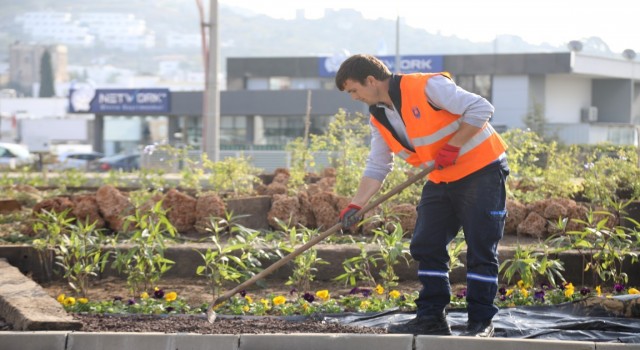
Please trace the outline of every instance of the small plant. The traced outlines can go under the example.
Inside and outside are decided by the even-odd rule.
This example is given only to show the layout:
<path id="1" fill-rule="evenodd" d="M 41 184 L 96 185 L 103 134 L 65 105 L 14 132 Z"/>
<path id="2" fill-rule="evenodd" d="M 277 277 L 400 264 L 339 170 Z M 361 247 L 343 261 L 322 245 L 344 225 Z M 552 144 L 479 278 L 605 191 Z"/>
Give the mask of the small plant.
<path id="1" fill-rule="evenodd" d="M 449 271 L 453 271 L 455 269 L 459 267 L 465 267 L 459 257 L 460 255 L 466 247 L 466 242 L 464 236 L 463 230 L 460 230 L 452 242 L 448 245 L 449 265 Z"/>
<path id="2" fill-rule="evenodd" d="M 377 229 L 373 230 L 374 235 L 373 242 L 379 249 L 374 255 L 376 259 L 381 263 L 381 270 L 379 273 L 382 280 L 382 286 L 388 290 L 397 285 L 398 276 L 395 272 L 394 266 L 402 259 L 409 265 L 409 261 L 407 257 L 409 254 L 409 241 L 403 240 L 405 233 L 400 225 L 395 223 L 390 225 L 394 228 L 392 230 L 382 229 Z"/>
<path id="3" fill-rule="evenodd" d="M 327 262 L 317 256 L 317 248 L 312 247 L 294 258 L 293 261 L 292 275 L 287 280 L 286 285 L 293 285 L 300 291 L 308 291 L 310 288 L 310 284 L 314 279 L 318 264 L 327 264 Z M 306 244 L 310 238 L 317 234 L 317 230 L 312 230 L 304 227 L 298 228 L 294 226 L 289 226 L 285 223 L 276 219 L 278 224 L 281 228 L 285 236 L 279 247 L 279 248 L 288 253 L 293 252 L 298 245 Z"/>
<path id="4" fill-rule="evenodd" d="M 38 251 L 38 255 L 45 272 L 46 277 L 50 280 L 53 275 L 53 266 L 56 250 L 62 235 L 67 234 L 74 218 L 68 217 L 69 210 L 65 210 L 61 212 L 49 211 L 44 210 L 36 214 L 36 219 L 32 226 L 33 230 L 39 238 L 33 240 L 33 247 Z"/>
<path id="5" fill-rule="evenodd" d="M 107 240 L 95 227 L 95 223 L 90 224 L 79 221 L 76 224 L 70 225 L 68 233 L 64 233 L 59 236 L 59 243 L 56 250 L 56 254 L 57 263 L 62 269 L 69 285 L 78 295 L 85 297 L 89 286 L 89 278 L 104 270 L 106 264 L 110 253 L 103 250 L 103 247 L 108 241 L 115 242 L 115 239 L 111 240 Z"/>
<path id="6" fill-rule="evenodd" d="M 377 267 L 377 261 L 374 257 L 369 255 L 364 243 L 360 242 L 359 241 L 358 246 L 360 250 L 360 254 L 354 257 L 346 259 L 342 264 L 345 273 L 342 274 L 334 278 L 335 281 L 345 281 L 345 286 L 349 285 L 353 287 L 357 285 L 360 281 L 372 287 L 375 287 L 376 283 L 375 277 L 373 276 L 372 267 Z"/>
<path id="7" fill-rule="evenodd" d="M 58 176 L 51 178 L 51 183 L 56 186 L 60 188 L 61 192 L 66 192 L 69 187 L 79 187 L 87 182 L 87 177 L 85 173 L 77 169 L 72 168 L 70 169 L 66 169 L 59 173 Z"/>
<path id="8" fill-rule="evenodd" d="M 585 261 L 584 272 L 591 270 L 593 281 L 599 280 L 605 282 L 611 279 L 616 283 L 627 283 L 627 274 L 622 271 L 623 263 L 627 256 L 637 257 L 631 249 L 633 244 L 630 234 L 626 228 L 618 226 L 610 227 L 609 221 L 614 215 L 605 211 L 597 211 L 589 210 L 586 220 L 572 219 L 578 223 L 584 225 L 584 229 L 580 231 L 569 231 L 564 234 L 558 234 L 549 239 L 549 244 L 559 252 L 571 249 L 577 250 L 583 257 Z"/>
<path id="9" fill-rule="evenodd" d="M 329 125 L 327 131 L 321 135 L 311 135 L 311 147 L 313 151 L 324 151 L 329 152 L 329 158 L 336 170 L 336 181 L 335 190 L 337 194 L 350 197 L 354 195 L 361 177 L 361 172 L 364 167 L 368 153 L 368 146 L 366 142 L 367 138 L 370 134 L 369 125 L 367 121 L 368 117 L 361 113 L 349 114 L 341 109 L 334 117 L 333 121 Z"/>
<path id="10" fill-rule="evenodd" d="M 561 261 L 556 259 L 550 259 L 545 248 L 544 252 L 535 251 L 535 246 L 528 246 L 524 248 L 518 244 L 513 258 L 505 260 L 499 267 L 499 272 L 502 272 L 508 283 L 518 275 L 525 285 L 534 285 L 537 278 L 543 275 L 550 283 L 555 284 L 555 278 L 557 277 L 564 281 L 564 279 L 561 273 L 564 269 Z"/>
<path id="11" fill-rule="evenodd" d="M 203 276 L 208 280 L 213 300 L 219 295 L 225 281 L 238 282 L 242 279 L 253 275 L 261 266 L 260 258 L 271 258 L 272 255 L 261 248 L 263 241 L 260 237 L 260 232 L 233 223 L 233 213 L 227 213 L 226 218 L 222 219 L 213 217 L 210 220 L 210 227 L 206 230 L 211 233 L 210 238 L 214 245 L 214 249 L 208 248 L 204 253 L 197 251 L 205 263 L 197 267 L 196 274 Z M 223 241 L 225 235 L 229 235 L 225 243 Z"/>
<path id="12" fill-rule="evenodd" d="M 156 283 L 164 273 L 170 269 L 175 262 L 164 257 L 165 241 L 170 237 L 175 237 L 177 233 L 175 228 L 166 217 L 166 212 L 162 207 L 162 202 L 158 201 L 149 211 L 143 213 L 137 208 L 134 214 L 126 217 L 124 228 L 125 233 L 131 227 L 133 232 L 126 242 L 131 244 L 127 251 L 118 250 L 113 265 L 119 272 L 127 275 L 127 283 L 133 296 L 138 295 L 139 291 L 148 289 Z"/>
<path id="13" fill-rule="evenodd" d="M 230 192 L 235 196 L 254 194 L 254 186 L 261 181 L 257 176 L 260 172 L 259 169 L 251 165 L 249 158 L 244 156 L 232 157 L 226 158 L 217 162 L 209 160 L 206 153 L 202 153 L 202 165 L 204 169 L 208 171 L 209 184 L 218 192 Z"/>

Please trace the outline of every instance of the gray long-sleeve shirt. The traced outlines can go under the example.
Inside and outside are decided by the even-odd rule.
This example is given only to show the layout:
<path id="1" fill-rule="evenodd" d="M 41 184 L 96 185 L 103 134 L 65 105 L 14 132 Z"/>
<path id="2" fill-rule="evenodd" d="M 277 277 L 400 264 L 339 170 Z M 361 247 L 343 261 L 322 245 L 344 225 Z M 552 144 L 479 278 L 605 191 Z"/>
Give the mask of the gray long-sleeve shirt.
<path id="1" fill-rule="evenodd" d="M 431 78 L 425 89 L 425 96 L 432 105 L 439 108 L 461 116 L 461 121 L 481 128 L 493 115 L 494 107 L 483 97 L 465 90 L 456 85 L 452 80 L 440 75 L 436 75 Z M 393 167 L 393 153 L 375 126 L 371 125 L 371 145 L 363 175 L 382 182 Z M 383 105 L 379 105 L 385 108 L 386 115 L 390 123 L 400 137 L 411 143 L 407 136 L 406 128 L 397 110 L 388 108 Z"/>

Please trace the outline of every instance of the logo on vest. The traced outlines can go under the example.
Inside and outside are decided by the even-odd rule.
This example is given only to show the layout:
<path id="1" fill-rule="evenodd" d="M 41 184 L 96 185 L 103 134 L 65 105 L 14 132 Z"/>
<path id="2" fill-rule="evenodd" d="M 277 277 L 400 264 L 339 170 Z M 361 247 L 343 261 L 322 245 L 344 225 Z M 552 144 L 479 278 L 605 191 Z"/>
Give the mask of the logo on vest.
<path id="1" fill-rule="evenodd" d="M 413 107 L 412 108 L 412 112 L 414 116 L 416 119 L 420 119 L 421 116 L 420 111 L 417 106 L 416 108 L 415 106 Z"/>

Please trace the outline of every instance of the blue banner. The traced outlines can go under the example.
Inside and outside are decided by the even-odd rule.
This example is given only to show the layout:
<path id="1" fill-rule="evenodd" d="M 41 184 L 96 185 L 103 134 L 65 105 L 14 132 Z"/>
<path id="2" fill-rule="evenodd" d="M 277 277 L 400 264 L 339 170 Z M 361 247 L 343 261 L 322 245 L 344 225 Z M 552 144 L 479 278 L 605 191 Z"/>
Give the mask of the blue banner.
<path id="1" fill-rule="evenodd" d="M 408 55 L 406 56 L 400 56 L 400 73 L 421 73 L 442 72 L 444 68 L 443 65 L 443 56 Z M 341 64 L 348 57 L 344 56 L 338 57 L 319 57 L 319 77 L 331 77 L 335 75 Z M 375 56 L 379 59 L 393 72 L 395 73 L 395 63 L 396 59 L 395 56 Z"/>
<path id="2" fill-rule="evenodd" d="M 71 89 L 69 99 L 69 109 L 71 113 L 94 113 L 98 114 L 113 113 L 123 113 L 127 114 L 134 113 L 166 113 L 170 112 L 170 91 L 166 89 L 93 89 L 87 86 L 79 86 Z"/>

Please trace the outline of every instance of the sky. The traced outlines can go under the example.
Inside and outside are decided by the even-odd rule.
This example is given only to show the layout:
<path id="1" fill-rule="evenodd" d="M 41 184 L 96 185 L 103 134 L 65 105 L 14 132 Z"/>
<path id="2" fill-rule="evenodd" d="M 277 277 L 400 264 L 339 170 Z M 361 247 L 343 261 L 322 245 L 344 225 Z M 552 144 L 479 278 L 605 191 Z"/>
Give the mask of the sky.
<path id="1" fill-rule="evenodd" d="M 487 42 L 492 40 L 498 35 L 508 34 L 520 36 L 526 41 L 533 44 L 549 43 L 555 45 L 565 45 L 570 41 L 596 36 L 604 40 L 613 52 L 621 52 L 626 49 L 632 49 L 640 53 L 640 21 L 633 0 L 610 0 L 598 2 L 586 0 L 542 0 L 530 1 L 508 0 L 394 0 L 316 0 L 219 0 L 220 4 L 244 8 L 276 18 L 290 19 L 294 18 L 298 9 L 305 9 L 305 15 L 309 18 L 321 17 L 325 8 L 332 9 L 352 9 L 362 13 L 364 17 L 373 19 L 378 18 L 396 19 L 399 14 L 402 21 L 411 26 L 424 29 L 434 34 L 451 35 L 477 42 Z"/>

